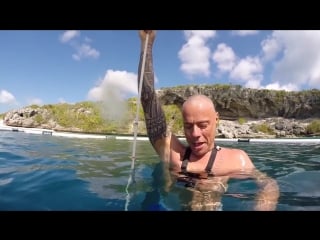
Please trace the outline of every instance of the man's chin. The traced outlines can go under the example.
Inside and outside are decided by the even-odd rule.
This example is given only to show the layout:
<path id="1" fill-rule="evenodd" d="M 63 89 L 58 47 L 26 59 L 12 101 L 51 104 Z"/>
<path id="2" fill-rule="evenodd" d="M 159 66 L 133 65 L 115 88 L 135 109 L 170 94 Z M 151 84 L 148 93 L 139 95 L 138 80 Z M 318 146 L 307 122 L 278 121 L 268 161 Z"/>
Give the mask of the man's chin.
<path id="1" fill-rule="evenodd" d="M 198 157 L 203 157 L 201 156 L 205 155 L 206 152 L 204 148 L 203 147 L 201 148 L 193 148 L 192 151 L 193 155 L 197 156 Z"/>

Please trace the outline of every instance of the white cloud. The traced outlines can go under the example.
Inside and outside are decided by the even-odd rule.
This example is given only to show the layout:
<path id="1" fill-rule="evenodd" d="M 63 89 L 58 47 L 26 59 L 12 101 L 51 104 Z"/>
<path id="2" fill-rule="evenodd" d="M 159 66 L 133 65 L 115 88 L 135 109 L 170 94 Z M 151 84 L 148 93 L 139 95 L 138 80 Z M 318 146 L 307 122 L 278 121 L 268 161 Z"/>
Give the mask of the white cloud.
<path id="1" fill-rule="evenodd" d="M 119 96 L 121 97 L 125 97 L 128 93 L 131 94 L 137 94 L 138 89 L 137 82 L 137 75 L 133 73 L 130 73 L 126 71 L 120 71 L 108 70 L 105 75 L 102 81 L 97 86 L 93 88 L 89 91 L 88 96 L 89 100 L 100 101 L 100 100 L 104 100 L 106 96 L 106 93 L 111 92 L 116 92 L 120 94 Z"/>
<path id="2" fill-rule="evenodd" d="M 85 36 L 83 42 L 86 42 L 81 44 L 81 40 L 76 40 L 75 38 L 79 36 L 80 36 L 80 31 L 71 30 L 63 33 L 60 37 L 60 41 L 64 43 L 69 43 L 69 45 L 77 52 L 73 54 L 72 53 L 72 58 L 77 61 L 79 61 L 85 58 L 91 58 L 95 59 L 99 57 L 100 56 L 100 52 L 89 44 L 89 43 L 93 42 L 91 41 L 93 40 Z"/>
<path id="3" fill-rule="evenodd" d="M 261 81 L 262 81 L 263 77 L 262 73 L 263 69 L 263 67 L 258 57 L 250 57 L 248 56 L 247 58 L 241 59 L 231 72 L 230 74 L 230 78 L 236 80 L 238 80 L 242 82 L 246 82 L 246 86 L 249 87 L 255 88 L 259 87 Z"/>
<path id="4" fill-rule="evenodd" d="M 41 99 L 37 98 L 33 98 L 31 99 L 30 99 L 27 101 L 28 105 L 33 105 L 33 104 L 41 106 L 43 103 L 43 101 Z"/>
<path id="5" fill-rule="evenodd" d="M 60 37 L 60 41 L 63 43 L 67 43 L 68 42 L 72 39 L 76 37 L 80 36 L 80 31 L 74 30 L 67 30 L 69 31 L 65 31 Z"/>
<path id="6" fill-rule="evenodd" d="M 59 98 L 58 101 L 60 103 L 66 103 L 66 100 L 63 98 Z"/>
<path id="7" fill-rule="evenodd" d="M 297 91 L 298 89 L 298 88 L 295 84 L 289 83 L 284 85 L 280 85 L 279 82 L 276 82 L 269 84 L 262 88 L 273 90 L 280 90 L 293 91 Z"/>
<path id="8" fill-rule="evenodd" d="M 188 30 L 184 31 L 184 33 L 185 36 L 187 41 L 190 39 L 192 39 L 194 37 L 198 37 L 206 41 L 207 40 L 211 38 L 214 38 L 216 34 L 216 31 L 212 30 Z"/>
<path id="9" fill-rule="evenodd" d="M 73 59 L 77 60 L 81 60 L 83 58 L 98 58 L 100 54 L 99 51 L 98 51 L 90 46 L 91 45 L 85 44 L 83 44 L 76 48 L 77 53 L 76 53 L 72 55 Z"/>
<path id="10" fill-rule="evenodd" d="M 272 82 L 278 82 L 281 86 L 290 83 L 301 88 L 302 84 L 308 87 L 319 87 L 320 83 L 320 31 L 315 31 L 289 30 L 287 31 L 274 31 L 272 35 L 272 41 L 275 41 L 282 46 L 282 57 L 279 61 L 275 63 L 275 67 L 272 76 Z"/>
<path id="11" fill-rule="evenodd" d="M 137 94 L 138 91 L 137 76 L 136 74 L 124 71 L 120 71 L 108 70 L 100 83 L 96 86 L 89 90 L 88 95 L 88 100 L 99 101 L 103 101 L 103 113 L 106 118 L 111 119 L 121 119 L 124 115 L 126 111 L 126 103 L 125 99 L 128 95 Z"/>
<path id="12" fill-rule="evenodd" d="M 13 104 L 17 101 L 16 100 L 14 96 L 14 95 L 9 92 L 5 90 L 1 90 L 0 93 L 0 103 L 9 104 Z"/>
<path id="13" fill-rule="evenodd" d="M 239 82 L 244 83 L 245 87 L 252 88 L 260 88 L 261 81 L 263 80 L 263 66 L 259 57 L 254 57 L 248 56 L 241 59 L 237 57 L 235 53 L 231 47 L 224 43 L 220 43 L 217 48 L 212 55 L 212 59 L 217 65 L 217 67 L 221 73 L 229 73 L 229 78 Z"/>
<path id="14" fill-rule="evenodd" d="M 233 35 L 242 36 L 255 35 L 259 33 L 259 31 L 255 30 L 234 30 L 230 33 Z"/>
<path id="15" fill-rule="evenodd" d="M 210 76 L 210 49 L 207 45 L 206 47 L 206 43 L 210 38 L 214 38 L 216 33 L 215 31 L 203 31 L 189 30 L 184 32 L 186 39 L 187 43 L 183 45 L 181 49 L 178 54 L 178 56 L 182 63 L 180 69 L 186 74 L 191 77 L 194 75 L 199 75 Z"/>
<path id="16" fill-rule="evenodd" d="M 236 60 L 236 56 L 232 48 L 228 46 L 224 43 L 222 43 L 218 45 L 216 50 L 215 51 L 212 55 L 212 57 L 213 61 L 217 63 L 217 66 L 219 70 L 223 72 L 227 72 L 231 71 L 235 64 Z"/>
<path id="17" fill-rule="evenodd" d="M 269 61 L 274 59 L 280 51 L 282 47 L 280 42 L 273 38 L 268 37 L 268 38 L 262 41 L 261 43 L 263 55 L 262 57 L 263 61 Z"/>
<path id="18" fill-rule="evenodd" d="M 274 89 L 280 90 L 295 91 L 303 87 L 316 88 L 320 85 L 320 53 L 318 50 L 320 47 L 320 31 L 273 31 L 271 35 L 261 41 L 261 49 L 262 55 L 253 57 L 249 56 L 242 59 L 237 59 L 236 54 L 224 44 L 220 44 L 213 55 L 213 61 L 217 63 L 218 69 L 222 72 L 230 72 L 229 77 L 234 80 L 242 82 L 247 87 Z M 264 86 L 260 85 L 263 79 L 263 74 L 268 74 L 263 70 L 271 68 L 269 83 Z M 245 32 L 240 33 L 244 36 Z"/>

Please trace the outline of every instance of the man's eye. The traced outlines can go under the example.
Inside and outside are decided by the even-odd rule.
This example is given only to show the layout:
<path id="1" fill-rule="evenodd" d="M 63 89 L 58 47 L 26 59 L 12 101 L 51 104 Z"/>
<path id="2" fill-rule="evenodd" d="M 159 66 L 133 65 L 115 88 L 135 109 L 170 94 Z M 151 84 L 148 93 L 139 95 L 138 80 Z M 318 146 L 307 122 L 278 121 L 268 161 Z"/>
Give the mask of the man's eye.
<path id="1" fill-rule="evenodd" d="M 187 129 L 191 129 L 192 127 L 192 125 L 190 124 L 184 124 L 184 128 Z"/>
<path id="2" fill-rule="evenodd" d="M 207 128 L 208 124 L 201 124 L 200 123 L 199 128 L 203 129 Z"/>

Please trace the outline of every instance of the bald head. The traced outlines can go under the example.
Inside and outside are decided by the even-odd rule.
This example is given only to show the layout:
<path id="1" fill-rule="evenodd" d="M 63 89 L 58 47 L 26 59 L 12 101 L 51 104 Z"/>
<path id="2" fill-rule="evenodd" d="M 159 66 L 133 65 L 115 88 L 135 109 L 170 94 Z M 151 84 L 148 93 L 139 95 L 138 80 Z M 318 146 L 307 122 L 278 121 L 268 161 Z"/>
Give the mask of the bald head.
<path id="1" fill-rule="evenodd" d="M 215 108 L 213 103 L 211 99 L 208 97 L 207 96 L 198 94 L 199 95 L 193 95 L 186 100 L 183 104 L 182 109 L 183 112 L 190 108 L 194 108 L 203 109 L 210 111 L 215 112 Z"/>
<path id="2" fill-rule="evenodd" d="M 210 98 L 204 95 L 193 95 L 185 101 L 182 107 L 182 112 L 184 128 L 186 139 L 188 143 L 191 148 L 193 154 L 197 156 L 202 156 L 213 148 L 216 130 L 216 124 L 218 120 L 218 114 L 215 110 L 214 104 Z"/>

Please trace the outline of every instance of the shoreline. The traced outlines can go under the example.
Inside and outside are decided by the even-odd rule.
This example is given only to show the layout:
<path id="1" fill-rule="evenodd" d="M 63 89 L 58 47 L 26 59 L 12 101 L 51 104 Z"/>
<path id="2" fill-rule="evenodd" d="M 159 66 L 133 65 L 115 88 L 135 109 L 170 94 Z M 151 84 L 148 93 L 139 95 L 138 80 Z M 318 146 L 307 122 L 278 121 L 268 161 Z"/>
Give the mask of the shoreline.
<path id="1" fill-rule="evenodd" d="M 100 134 L 78 133 L 66 132 L 58 132 L 54 130 L 45 129 L 39 128 L 34 128 L 16 127 L 8 126 L 4 124 L 2 118 L 0 121 L 0 131 L 22 132 L 31 134 L 46 135 L 52 136 L 73 138 L 92 139 L 102 139 L 109 140 L 107 139 L 124 140 L 133 140 L 136 138 L 130 135 L 124 136 L 113 134 L 108 134 L 104 135 Z M 294 143 L 298 142 L 311 143 L 320 143 L 320 138 L 315 138 L 309 137 L 311 138 L 216 138 L 215 140 L 218 142 L 244 142 L 246 143 L 257 142 L 266 143 L 264 142 L 285 143 Z M 143 141 L 147 141 L 150 139 L 146 136 L 137 136 L 136 140 Z M 185 141 L 185 137 L 178 137 L 182 140 Z"/>
<path id="2" fill-rule="evenodd" d="M 38 128 L 34 128 L 18 127 L 8 126 L 4 124 L 2 118 L 0 121 L 0 131 L 1 131 L 22 132 L 30 134 L 47 135 L 51 136 L 66 137 L 73 138 L 94 139 L 117 139 L 122 140 L 126 139 L 127 140 L 134 139 L 134 137 L 126 136 L 112 135 L 105 134 L 107 135 L 99 134 L 79 133 L 67 132 L 63 132 L 47 129 Z M 139 137 L 138 135 L 137 140 L 149 140 L 148 137 Z"/>

